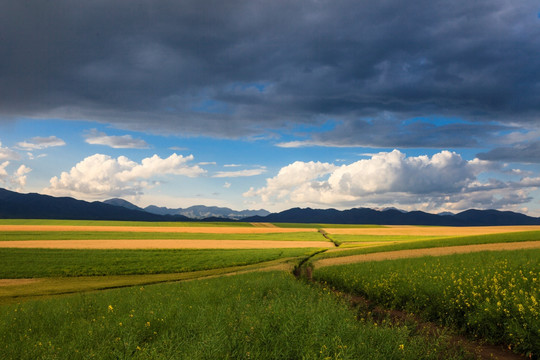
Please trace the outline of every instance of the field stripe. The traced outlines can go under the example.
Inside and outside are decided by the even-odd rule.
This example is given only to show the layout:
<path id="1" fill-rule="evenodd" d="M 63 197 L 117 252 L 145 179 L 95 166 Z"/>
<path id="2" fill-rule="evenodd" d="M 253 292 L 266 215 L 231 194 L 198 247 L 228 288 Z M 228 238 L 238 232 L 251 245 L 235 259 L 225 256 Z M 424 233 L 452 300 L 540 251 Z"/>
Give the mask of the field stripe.
<path id="1" fill-rule="evenodd" d="M 482 244 L 433 248 L 403 250 L 365 254 L 356 255 L 334 258 L 322 259 L 314 262 L 314 267 L 321 267 L 361 262 L 391 260 L 403 258 L 409 258 L 427 256 L 436 256 L 483 251 L 516 250 L 521 249 L 527 249 L 540 248 L 540 241 L 528 241 L 524 242 L 506 243 Z"/>
<path id="2" fill-rule="evenodd" d="M 134 226 L 83 226 L 61 225 L 0 225 L 0 231 L 84 231 L 107 232 L 140 232 L 163 233 L 210 233 L 245 234 L 268 233 L 283 233 L 306 232 L 316 232 L 318 229 L 310 228 L 288 228 L 266 227 L 176 227 Z"/>
<path id="3" fill-rule="evenodd" d="M 391 235 L 410 235 L 433 236 L 458 236 L 481 235 L 513 232 L 536 231 L 540 231 L 540 226 L 490 226 L 468 227 L 451 227 L 429 226 L 409 226 L 401 225 L 399 226 L 389 226 L 382 228 L 326 228 L 323 230 L 332 235 L 336 235 L 340 234 L 347 235 L 376 235 L 380 236 Z"/>
<path id="4" fill-rule="evenodd" d="M 50 240 L 36 241 L 32 240 L 14 241 L 0 241 L 0 248 L 40 248 L 63 249 L 257 249 L 280 248 L 318 248 L 322 247 L 327 248 L 335 246 L 331 243 L 322 241 L 285 241 L 263 240 L 259 241 L 243 240 L 151 240 L 139 239 L 131 240 Z"/>

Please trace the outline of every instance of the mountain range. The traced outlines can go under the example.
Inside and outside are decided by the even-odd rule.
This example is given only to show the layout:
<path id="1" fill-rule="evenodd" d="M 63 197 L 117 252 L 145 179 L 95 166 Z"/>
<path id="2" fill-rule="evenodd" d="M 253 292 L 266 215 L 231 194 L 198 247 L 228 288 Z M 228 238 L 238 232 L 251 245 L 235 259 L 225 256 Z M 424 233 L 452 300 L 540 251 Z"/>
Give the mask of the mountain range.
<path id="1" fill-rule="evenodd" d="M 158 215 L 180 215 L 195 219 L 203 219 L 212 217 L 225 218 L 235 220 L 240 220 L 244 218 L 256 216 L 266 216 L 271 213 L 263 209 L 259 210 L 248 210 L 236 211 L 226 207 L 206 206 L 201 205 L 188 207 L 189 208 L 174 208 L 160 207 L 153 205 L 141 208 L 123 199 L 114 198 L 114 199 L 105 200 L 104 203 L 112 205 L 121 206 L 129 209 L 143 211 Z"/>
<path id="2" fill-rule="evenodd" d="M 347 210 L 295 208 L 276 213 L 270 213 L 265 210 L 252 210 L 236 211 L 228 208 L 218 207 L 196 206 L 174 209 L 152 206 L 142 208 L 122 199 L 112 199 L 101 202 L 89 202 L 66 197 L 55 197 L 33 193 L 23 194 L 0 188 L 0 218 L 9 219 L 59 219 L 104 220 L 161 221 L 228 221 L 261 222 L 314 223 L 339 224 L 374 224 L 399 225 L 479 226 L 508 225 L 540 225 L 540 218 L 532 217 L 516 212 L 492 210 L 469 210 L 455 214 L 448 213 L 434 214 L 418 211 L 408 212 L 392 208 L 379 210 L 366 208 L 355 208 Z"/>

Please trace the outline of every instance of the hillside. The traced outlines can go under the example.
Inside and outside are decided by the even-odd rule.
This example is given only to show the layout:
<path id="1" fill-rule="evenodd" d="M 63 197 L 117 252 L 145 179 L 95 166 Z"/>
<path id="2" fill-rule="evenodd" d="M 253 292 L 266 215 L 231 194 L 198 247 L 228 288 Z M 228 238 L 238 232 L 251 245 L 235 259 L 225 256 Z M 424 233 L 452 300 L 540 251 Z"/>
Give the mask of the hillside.
<path id="1" fill-rule="evenodd" d="M 367 208 L 356 208 L 348 210 L 299 208 L 294 208 L 278 213 L 274 213 L 264 217 L 252 217 L 244 219 L 244 221 L 257 222 L 281 222 L 306 223 L 352 224 L 410 225 L 465 226 L 523 225 L 540 225 L 540 218 L 531 217 L 521 214 L 507 211 L 503 212 L 495 210 L 469 210 L 453 215 L 440 215 L 427 213 L 420 211 L 405 212 L 394 209 L 380 211 Z"/>
<path id="2" fill-rule="evenodd" d="M 111 205 L 100 202 L 88 202 L 67 197 L 55 197 L 33 193 L 27 194 L 23 194 L 2 189 L 0 189 L 0 218 L 9 219 L 58 219 L 81 220 L 109 220 L 142 221 L 189 221 L 189 218 L 182 216 L 162 216 L 118 206 Z"/>

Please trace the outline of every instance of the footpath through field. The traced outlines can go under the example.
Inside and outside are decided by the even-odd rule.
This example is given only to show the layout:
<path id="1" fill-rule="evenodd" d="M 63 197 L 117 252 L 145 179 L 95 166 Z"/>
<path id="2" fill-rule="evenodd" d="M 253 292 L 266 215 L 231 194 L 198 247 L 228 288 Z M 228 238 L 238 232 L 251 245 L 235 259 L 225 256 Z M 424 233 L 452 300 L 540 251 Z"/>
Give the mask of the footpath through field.
<path id="1" fill-rule="evenodd" d="M 402 250 L 355 255 L 333 258 L 322 259 L 314 262 L 313 265 L 316 267 L 321 267 L 361 262 L 389 260 L 427 256 L 436 256 L 483 251 L 490 251 L 513 250 L 540 248 L 540 241 L 524 241 L 526 242 L 503 243 L 479 244 L 432 248 L 416 249 Z"/>

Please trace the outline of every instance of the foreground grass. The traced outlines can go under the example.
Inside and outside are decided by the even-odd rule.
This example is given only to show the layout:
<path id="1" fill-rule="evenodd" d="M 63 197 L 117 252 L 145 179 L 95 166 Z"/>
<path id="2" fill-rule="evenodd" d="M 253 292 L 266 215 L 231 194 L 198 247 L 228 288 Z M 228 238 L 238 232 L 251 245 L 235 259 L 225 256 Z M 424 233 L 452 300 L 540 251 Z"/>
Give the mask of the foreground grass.
<path id="1" fill-rule="evenodd" d="M 518 250 L 513 251 L 489 252 L 362 263 L 316 269 L 313 275 L 316 280 L 325 282 L 341 290 L 362 295 L 389 308 L 401 309 L 420 314 L 428 320 L 435 320 L 447 325 L 455 326 L 465 332 L 493 342 L 505 344 L 519 352 L 526 354 L 533 358 L 539 358 L 540 352 L 540 250 Z"/>
<path id="2" fill-rule="evenodd" d="M 181 222 L 156 222 L 134 221 L 117 221 L 95 220 L 63 220 L 41 219 L 0 219 L 0 225 L 42 225 L 61 226 L 65 225 L 70 226 L 138 226 L 145 227 L 149 226 L 162 227 L 253 227 L 253 224 L 242 222 L 201 222 L 197 221 Z"/>
<path id="3" fill-rule="evenodd" d="M 307 285 L 282 272 L 255 273 L 225 278 L 113 290 L 0 307 L 0 350 L 4 359 L 248 359 L 461 359 L 463 355 L 446 344 L 444 337 L 427 338 L 415 334 L 406 327 L 377 326 L 357 321 L 345 303 L 327 290 Z"/>
<path id="4" fill-rule="evenodd" d="M 401 250 L 415 249 L 419 249 L 454 246 L 479 244 L 504 243 L 530 241 L 540 241 L 540 231 L 526 231 L 524 232 L 503 233 L 460 237 L 450 237 L 430 239 L 427 240 L 420 237 L 420 240 L 405 241 L 397 244 L 393 243 L 389 244 L 357 248 L 351 248 L 350 250 L 342 251 L 328 252 L 322 253 L 313 258 L 314 261 L 320 259 L 372 253 Z M 335 235 L 331 235 L 333 239 Z"/>
<path id="5" fill-rule="evenodd" d="M 314 248 L 272 249 L 229 249 L 209 250 L 203 249 L 157 250 L 82 250 L 60 249 L 30 249 L 0 248 L 0 278 L 66 277 L 141 274 L 176 273 L 254 264 L 282 258 L 307 256 L 319 250 Z"/>
<path id="6" fill-rule="evenodd" d="M 17 241 L 40 240 L 95 240 L 146 239 L 150 240 L 155 239 L 211 240 L 239 240 L 262 241 L 324 241 L 324 239 L 319 233 L 315 232 L 271 233 L 254 234 L 216 233 L 190 233 L 144 232 L 88 231 L 0 231 L 0 241 Z"/>

